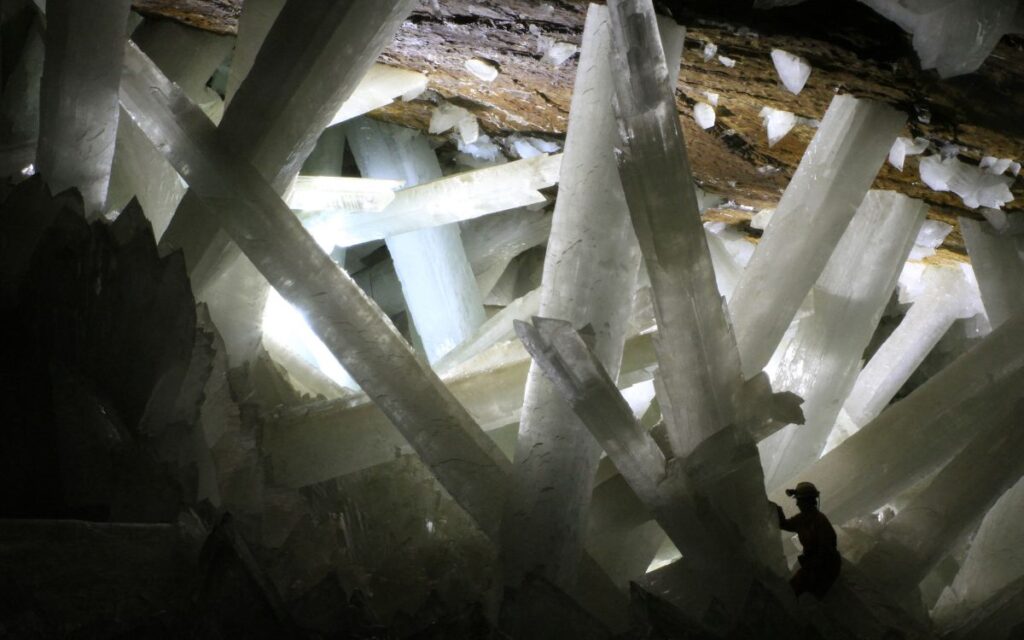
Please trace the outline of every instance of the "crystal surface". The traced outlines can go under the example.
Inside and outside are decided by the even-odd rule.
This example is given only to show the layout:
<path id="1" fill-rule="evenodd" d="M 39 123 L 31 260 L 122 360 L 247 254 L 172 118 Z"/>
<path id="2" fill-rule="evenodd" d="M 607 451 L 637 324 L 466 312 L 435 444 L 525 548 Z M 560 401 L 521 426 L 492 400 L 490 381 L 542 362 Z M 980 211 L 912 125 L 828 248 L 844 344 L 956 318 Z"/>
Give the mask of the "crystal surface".
<path id="1" fill-rule="evenodd" d="M 1024 398 L 1014 402 L 1003 402 L 994 407 L 983 424 L 977 426 L 977 434 L 938 474 L 923 491 L 911 499 L 883 529 L 876 544 L 858 563 L 884 591 L 895 596 L 905 596 L 914 589 L 941 558 L 989 509 L 1004 492 L 1014 484 L 1024 471 L 1024 459 L 1019 455 L 1024 443 L 1024 429 L 1020 429 L 1020 418 L 1024 413 Z"/>
<path id="2" fill-rule="evenodd" d="M 498 68 L 493 64 L 488 61 L 477 58 L 469 58 L 464 64 L 466 70 L 479 79 L 486 82 L 492 82 L 498 77 Z"/>
<path id="3" fill-rule="evenodd" d="M 780 357 L 774 358 L 768 369 L 773 389 L 793 392 L 804 399 L 803 408 L 806 424 L 790 426 L 760 444 L 769 489 L 777 488 L 818 457 L 825 445 L 841 406 L 859 372 L 861 357 L 885 309 L 926 212 L 926 206 L 921 202 L 889 191 L 869 191 L 810 293 L 813 312 L 798 321 L 795 335 L 790 339 Z"/>
<path id="4" fill-rule="evenodd" d="M 1004 493 L 985 516 L 971 540 L 970 547 L 953 581 L 941 595 L 932 613 L 933 618 L 938 626 L 944 628 L 953 626 L 967 617 L 988 599 L 1024 575 L 1024 557 L 1018 552 L 1024 539 L 1024 529 L 1021 525 L 1024 514 L 1024 480 L 1018 480 L 1014 486 Z"/>
<path id="5" fill-rule="evenodd" d="M 562 156 L 557 154 L 552 156 L 540 155 L 532 158 L 441 177 L 439 168 L 423 176 L 424 182 L 411 185 L 404 177 L 399 180 L 407 185 L 393 194 L 393 201 L 381 210 L 363 210 L 344 207 L 323 209 L 302 214 L 302 218 L 321 227 L 337 246 L 349 246 L 419 230 L 440 227 L 503 211 L 515 216 L 514 209 L 546 203 L 548 199 L 538 190 L 556 185 Z M 297 186 L 301 187 L 304 179 L 300 176 Z M 355 137 L 354 146 L 361 144 Z"/>
<path id="6" fill-rule="evenodd" d="M 842 95 L 834 98 L 777 207 L 774 215 L 729 301 L 745 377 L 752 377 L 767 363 L 801 304 L 820 274 L 876 175 L 905 119 L 904 115 L 885 105 Z M 775 277 L 779 273 L 787 274 L 786 278 Z"/>
<path id="7" fill-rule="evenodd" d="M 924 277 L 923 289 L 899 325 L 879 348 L 860 372 L 842 407 L 847 421 L 838 426 L 830 437 L 827 449 L 833 448 L 856 430 L 872 421 L 878 416 L 951 326 L 956 319 L 970 317 L 977 312 L 976 307 L 968 302 L 969 296 L 963 275 L 957 268 L 929 268 Z"/>
<path id="8" fill-rule="evenodd" d="M 573 95 L 554 215 L 545 259 L 539 313 L 581 326 L 591 324 L 596 332 L 596 351 L 609 371 L 618 374 L 639 261 L 639 255 L 616 170 L 613 149 L 615 122 L 611 104 L 613 88 L 609 61 L 610 34 L 606 8 L 593 5 L 588 10 Z M 514 464 L 513 479 L 502 526 L 506 580 L 510 585 L 521 579 L 524 572 L 536 567 L 557 584 L 573 581 L 580 551 L 584 524 L 600 449 L 538 368 L 532 366 L 527 383 Z"/>
<path id="9" fill-rule="evenodd" d="M 1024 243 L 1019 236 L 999 235 L 986 223 L 961 217 L 959 224 L 978 283 L 984 308 L 992 327 L 996 327 L 1014 315 L 1024 311 L 1024 257 L 1021 252 Z"/>
<path id="10" fill-rule="evenodd" d="M 221 141 L 224 136 L 137 48 L 127 48 L 126 64 L 121 86 L 121 104 L 174 165 L 188 177 L 191 187 L 219 217 L 227 230 L 284 298 L 302 311 L 333 354 L 398 426 L 455 500 L 484 527 L 498 520 L 500 499 L 507 461 L 431 371 L 424 366 L 401 336 L 351 279 L 321 250 L 271 187 L 249 166 L 239 162 Z M 430 430 L 420 429 L 427 422 Z"/>
<path id="11" fill-rule="evenodd" d="M 121 71 L 130 1 L 113 0 L 95 5 L 68 0 L 52 0 L 48 3 L 43 70 L 40 89 L 39 136 L 35 165 L 46 178 L 54 194 L 74 186 L 81 191 L 88 218 L 102 214 L 107 194 L 118 126 L 117 90 Z"/>
<path id="12" fill-rule="evenodd" d="M 905 159 L 908 156 L 919 155 L 928 149 L 930 145 L 929 141 L 924 138 L 916 138 L 912 140 L 901 136 L 896 139 L 891 148 L 888 157 L 888 162 L 899 171 L 903 170 Z"/>
<path id="13" fill-rule="evenodd" d="M 157 239 L 162 236 L 187 189 L 185 184 L 160 153 L 153 148 L 143 132 L 139 131 L 130 118 L 120 118 L 106 206 L 107 210 L 123 208 L 132 197 L 137 198 L 151 224 Z M 188 28 L 171 21 L 145 21 L 132 32 L 132 39 L 149 58 L 197 104 L 211 106 L 203 110 L 215 115 L 223 110 L 220 98 L 207 87 L 207 81 L 231 50 L 231 38 Z"/>
<path id="14" fill-rule="evenodd" d="M 402 287 L 407 306 L 430 362 L 434 362 L 473 334 L 485 319 L 481 298 L 462 244 L 458 224 L 448 224 L 389 236 L 386 242 Z M 363 119 L 346 127 L 347 138 L 363 177 L 404 181 L 408 185 L 412 186 L 441 178 L 441 168 L 436 156 L 424 136 L 409 129 Z"/>

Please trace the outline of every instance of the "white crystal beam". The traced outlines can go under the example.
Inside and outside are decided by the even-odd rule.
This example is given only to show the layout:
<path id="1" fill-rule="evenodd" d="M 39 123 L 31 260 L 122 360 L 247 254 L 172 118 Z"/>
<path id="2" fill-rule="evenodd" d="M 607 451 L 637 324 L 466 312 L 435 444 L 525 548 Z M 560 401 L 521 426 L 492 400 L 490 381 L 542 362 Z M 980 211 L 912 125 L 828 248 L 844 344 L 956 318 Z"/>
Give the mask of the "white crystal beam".
<path id="1" fill-rule="evenodd" d="M 129 0 L 113 0 L 95 3 L 72 0 L 49 0 L 47 8 L 47 24 L 45 38 L 45 55 L 41 85 L 39 138 L 36 165 L 54 193 L 73 187 L 82 193 L 87 217 L 101 214 L 106 200 L 119 117 L 117 98 L 130 4 Z"/>
<path id="2" fill-rule="evenodd" d="M 435 375 L 425 367 L 389 322 L 351 279 L 329 259 L 278 196 L 250 165 L 240 162 L 223 141 L 224 135 L 133 45 L 128 46 L 121 86 L 121 101 L 126 110 L 174 166 L 188 179 L 192 189 L 276 289 L 296 308 L 303 311 L 320 338 L 400 430 L 452 496 L 485 530 L 498 521 L 507 461 Z"/>
<path id="3" fill-rule="evenodd" d="M 978 284 L 986 313 L 993 328 L 1017 313 L 1024 312 L 1024 256 L 1021 252 L 1024 247 L 1024 242 L 1018 237 L 996 234 L 991 225 L 966 218 L 960 218 L 959 223 Z"/>
<path id="4" fill-rule="evenodd" d="M 688 158 L 662 51 L 658 45 L 656 23 L 650 2 L 623 0 L 609 3 L 613 41 L 612 54 L 619 123 L 619 172 L 651 284 L 658 332 L 654 341 L 659 363 L 659 399 L 674 457 L 690 460 L 694 470 L 715 469 L 712 480 L 699 470 L 695 475 L 696 492 L 715 506 L 702 520 L 704 526 L 723 526 L 723 531 L 741 530 L 747 534 L 733 540 L 755 564 L 782 569 L 782 555 L 778 537 L 763 507 L 764 481 L 754 441 L 746 426 L 737 424 L 737 404 L 742 381 L 739 356 L 723 299 L 719 293 L 692 180 Z M 729 433 L 704 447 L 710 438 L 725 430 Z"/>
<path id="5" fill-rule="evenodd" d="M 137 198 L 153 228 L 154 237 L 161 238 L 187 188 L 175 171 L 127 116 L 119 119 L 118 130 L 106 210 L 121 210 L 133 197 Z M 147 56 L 196 103 L 212 105 L 215 114 L 218 98 L 205 84 L 231 49 L 231 38 L 190 28 L 168 20 L 143 22 L 132 34 L 132 39 Z"/>
<path id="6" fill-rule="evenodd" d="M 818 457 L 825 445 L 844 399 L 853 385 L 860 368 L 861 357 L 870 340 L 890 298 L 901 270 L 913 245 L 927 208 L 923 203 L 893 192 L 869 191 L 811 291 L 814 312 L 799 321 L 795 333 L 778 360 L 768 366 L 773 388 L 792 392 L 804 398 L 805 425 L 792 425 L 761 444 L 766 470 L 766 487 L 776 488 Z"/>
<path id="7" fill-rule="evenodd" d="M 324 209 L 337 209 L 347 212 L 369 212 L 378 213 L 382 211 L 395 200 L 395 191 L 403 186 L 404 181 L 330 176 L 308 176 L 300 175 L 296 179 L 286 198 L 288 205 L 293 209 L 304 212 L 299 218 L 311 218 Z"/>
<path id="8" fill-rule="evenodd" d="M 579 328 L 590 323 L 596 331 L 595 352 L 614 377 L 618 375 L 630 307 L 635 288 L 639 255 L 612 154 L 616 127 L 611 105 L 613 92 L 609 59 L 610 38 L 607 9 L 591 4 L 586 18 L 560 175 L 559 188 L 544 265 L 540 315 L 567 320 Z M 531 365 L 517 444 L 512 483 L 502 526 L 506 584 L 517 584 L 526 572 L 537 569 L 558 585 L 573 582 L 600 448 L 536 366 Z"/>
<path id="9" fill-rule="evenodd" d="M 384 47 L 392 38 L 413 4 L 410 0 L 388 3 L 360 0 L 337 1 L 315 0 L 299 3 L 286 3 L 274 21 L 249 71 L 228 104 L 220 126 L 226 144 L 236 155 L 252 163 L 278 193 L 284 193 L 316 144 L 317 139 Z M 224 267 L 223 255 L 229 244 L 194 198 L 187 195 L 161 241 L 164 250 L 182 248 L 195 287 L 201 289 L 207 279 Z"/>
<path id="10" fill-rule="evenodd" d="M 767 364 L 802 302 L 818 277 L 873 181 L 906 118 L 903 114 L 883 104 L 842 95 L 834 98 L 778 205 L 752 258 L 729 302 L 745 378 L 753 376 Z"/>
<path id="11" fill-rule="evenodd" d="M 253 40 L 264 42 L 246 77 L 230 100 L 220 125 L 223 142 L 236 156 L 251 163 L 280 195 L 286 191 L 328 123 L 384 46 L 392 39 L 413 2 L 380 3 L 369 0 L 347 0 L 343 2 L 315 1 L 287 3 L 276 16 L 265 39 L 254 33 Z M 186 193 L 159 244 L 163 252 L 182 249 L 196 296 L 209 305 L 213 319 L 223 334 L 233 367 L 251 358 L 261 339 L 261 319 L 268 291 L 257 267 L 242 256 L 197 197 Z M 245 61 L 236 60 L 240 74 Z"/>
<path id="12" fill-rule="evenodd" d="M 827 502 L 829 517 L 836 523 L 871 512 L 928 475 L 954 456 L 973 436 L 984 429 L 992 415 L 1001 415 L 1007 405 L 1015 406 L 1024 377 L 1024 314 L 1017 314 L 904 399 L 888 408 L 874 420 L 791 480 L 806 480 L 816 484 Z M 785 496 L 779 491 L 772 494 L 780 502 Z"/>
<path id="13" fill-rule="evenodd" d="M 954 269 L 939 268 L 926 272 L 925 288 L 894 331 L 879 348 L 860 372 L 842 408 L 854 429 L 864 426 L 880 414 L 907 380 L 957 319 L 972 314 L 964 306 L 962 300 L 967 294 L 961 273 Z M 851 434 L 841 432 L 838 427 L 828 446 L 833 447 Z"/>
<path id="14" fill-rule="evenodd" d="M 372 212 L 347 210 L 343 207 L 318 207 L 325 210 L 307 212 L 303 217 L 324 225 L 330 232 L 332 240 L 339 246 L 349 246 L 410 232 L 464 221 L 493 213 L 544 203 L 547 199 L 537 190 L 557 184 L 562 155 L 557 154 L 537 156 L 500 165 L 432 179 L 417 185 L 408 185 L 394 193 L 394 200 L 380 211 Z M 358 138 L 354 138 L 353 147 L 359 144 Z M 294 190 L 289 202 L 297 196 Z"/>
<path id="15" fill-rule="evenodd" d="M 954 544 L 974 526 L 1004 492 L 1015 483 L 1024 471 L 1024 458 L 1019 454 L 1024 446 L 1024 431 L 1020 422 L 1024 412 L 1024 395 L 1017 394 L 1016 402 L 1000 403 L 988 416 L 988 422 L 963 450 L 944 467 L 926 489 L 916 496 L 884 527 L 877 542 L 857 563 L 884 591 L 896 597 L 903 596 L 915 588 Z"/>
<path id="16" fill-rule="evenodd" d="M 458 224 L 448 224 L 390 236 L 386 240 L 402 289 L 406 304 L 429 360 L 433 363 L 471 336 L 485 319 L 482 301 L 461 240 Z M 441 178 L 441 167 L 425 136 L 403 127 L 362 119 L 346 127 L 346 135 L 363 177 L 400 180 L 411 186 Z"/>
<path id="17" fill-rule="evenodd" d="M 564 400 L 603 448 L 636 495 L 651 511 L 673 541 L 710 578 L 718 579 L 737 569 L 738 557 L 726 542 L 729 538 L 711 522 L 699 516 L 689 478 L 675 465 L 670 469 L 664 455 L 650 435 L 636 420 L 631 409 L 599 360 L 568 322 L 538 317 L 533 319 L 533 325 L 516 321 L 516 332 L 536 362 Z"/>
<path id="18" fill-rule="evenodd" d="M 302 487 L 392 460 L 397 449 L 408 454 L 408 446 L 382 412 L 367 398 L 363 398 L 319 405 L 315 410 L 305 408 L 291 412 L 283 412 L 266 426 L 264 446 L 272 461 L 274 482 L 291 487 Z M 530 359 L 517 341 L 497 345 L 444 375 L 446 385 L 484 430 L 491 431 L 519 420 Z M 650 378 L 646 371 L 655 361 L 650 336 L 635 336 L 626 343 L 622 373 L 641 379 Z"/>

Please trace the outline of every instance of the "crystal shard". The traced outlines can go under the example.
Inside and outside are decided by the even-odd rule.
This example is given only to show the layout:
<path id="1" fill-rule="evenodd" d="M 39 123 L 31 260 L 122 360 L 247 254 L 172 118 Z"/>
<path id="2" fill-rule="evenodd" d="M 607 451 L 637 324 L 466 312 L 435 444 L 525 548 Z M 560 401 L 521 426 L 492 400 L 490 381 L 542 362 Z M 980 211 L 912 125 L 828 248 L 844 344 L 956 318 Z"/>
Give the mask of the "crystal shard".
<path id="1" fill-rule="evenodd" d="M 760 243 L 730 300 L 730 307 L 745 377 L 752 377 L 767 363 L 800 305 L 818 277 L 869 188 L 905 119 L 902 114 L 885 105 L 844 95 L 835 97 L 782 197 Z"/>
<path id="2" fill-rule="evenodd" d="M 78 2 L 74 0 L 51 0 L 48 4 L 45 44 L 46 51 L 41 86 L 39 143 L 36 160 L 38 171 L 44 175 L 54 193 L 76 186 L 82 194 L 87 216 L 102 215 L 108 188 L 118 126 L 117 90 L 121 71 L 129 7 L 129 0 L 114 0 L 98 4 Z"/>

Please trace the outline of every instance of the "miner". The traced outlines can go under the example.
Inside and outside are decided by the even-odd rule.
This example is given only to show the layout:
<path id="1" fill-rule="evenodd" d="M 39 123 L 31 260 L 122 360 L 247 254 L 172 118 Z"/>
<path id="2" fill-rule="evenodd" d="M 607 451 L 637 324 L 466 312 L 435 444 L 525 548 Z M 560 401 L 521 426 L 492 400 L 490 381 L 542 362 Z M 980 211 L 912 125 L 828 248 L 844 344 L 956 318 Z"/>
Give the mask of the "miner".
<path id="1" fill-rule="evenodd" d="M 776 503 L 780 529 L 797 533 L 803 552 L 798 556 L 799 568 L 789 582 L 796 596 L 808 592 L 821 599 L 837 578 L 840 572 L 841 558 L 837 549 L 837 536 L 828 518 L 819 511 L 819 492 L 813 483 L 807 482 L 799 482 L 795 489 L 786 489 L 786 495 L 795 498 L 799 513 L 790 518 L 786 518 L 783 509 Z"/>

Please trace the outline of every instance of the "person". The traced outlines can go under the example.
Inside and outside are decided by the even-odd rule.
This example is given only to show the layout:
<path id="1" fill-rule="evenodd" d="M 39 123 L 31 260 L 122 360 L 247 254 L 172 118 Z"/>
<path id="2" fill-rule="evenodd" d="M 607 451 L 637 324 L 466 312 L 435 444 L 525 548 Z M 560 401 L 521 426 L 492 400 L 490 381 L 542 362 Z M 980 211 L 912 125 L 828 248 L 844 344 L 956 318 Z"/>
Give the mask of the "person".
<path id="1" fill-rule="evenodd" d="M 799 482 L 795 489 L 786 489 L 786 495 L 795 498 L 799 513 L 790 518 L 786 518 L 782 507 L 776 504 L 780 529 L 797 533 L 803 551 L 798 558 L 800 567 L 789 582 L 796 596 L 808 592 L 820 599 L 825 595 L 840 573 L 841 558 L 837 548 L 837 539 L 835 531 L 827 517 L 819 511 L 819 491 L 811 482 Z"/>

